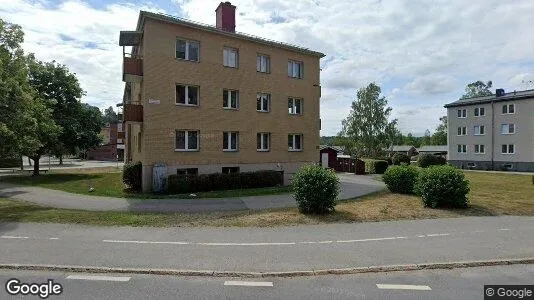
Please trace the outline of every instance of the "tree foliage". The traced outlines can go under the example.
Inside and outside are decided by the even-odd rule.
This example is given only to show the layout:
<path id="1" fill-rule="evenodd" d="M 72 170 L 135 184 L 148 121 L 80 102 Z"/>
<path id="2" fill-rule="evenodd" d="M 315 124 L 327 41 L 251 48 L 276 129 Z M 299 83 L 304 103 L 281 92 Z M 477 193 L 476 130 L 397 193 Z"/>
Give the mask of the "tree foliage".
<path id="1" fill-rule="evenodd" d="M 351 106 L 351 110 L 347 118 L 342 121 L 342 130 L 339 135 L 347 138 L 346 143 L 346 147 L 349 152 L 354 152 L 358 155 L 366 155 L 377 156 L 381 151 L 381 149 L 390 145 L 391 136 L 395 131 L 397 120 L 389 121 L 389 117 L 392 109 L 387 106 L 387 101 L 385 97 L 380 95 L 381 91 L 380 87 L 374 83 L 370 83 L 369 85 L 358 90 L 357 95 L 357 100 L 353 101 Z"/>
<path id="2" fill-rule="evenodd" d="M 104 124 L 118 123 L 118 116 L 116 112 L 114 110 L 112 106 L 111 106 L 104 110 L 103 119 Z"/>
<path id="3" fill-rule="evenodd" d="M 448 128 L 447 121 L 447 116 L 443 116 L 439 118 L 440 122 L 440 123 L 436 129 L 435 133 L 432 136 L 432 140 L 431 138 L 432 145 L 447 145 L 447 132 Z"/>
<path id="4" fill-rule="evenodd" d="M 475 97 L 486 96 L 492 95 L 491 89 L 493 84 L 492 85 L 492 81 L 487 81 L 485 84 L 484 82 L 479 80 L 468 84 L 466 87 L 464 95 L 461 96 L 461 99 L 471 98 Z"/>

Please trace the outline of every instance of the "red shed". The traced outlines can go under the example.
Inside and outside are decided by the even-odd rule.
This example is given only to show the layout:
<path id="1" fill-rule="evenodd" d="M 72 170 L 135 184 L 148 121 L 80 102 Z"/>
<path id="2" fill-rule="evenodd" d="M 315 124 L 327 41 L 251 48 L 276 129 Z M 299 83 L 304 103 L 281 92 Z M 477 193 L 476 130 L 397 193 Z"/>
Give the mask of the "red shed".
<path id="1" fill-rule="evenodd" d="M 335 168 L 337 164 L 337 156 L 343 152 L 340 146 L 326 146 L 322 145 L 321 147 L 320 145 L 320 159 L 319 159 L 321 166 L 325 167 L 326 168 Z"/>

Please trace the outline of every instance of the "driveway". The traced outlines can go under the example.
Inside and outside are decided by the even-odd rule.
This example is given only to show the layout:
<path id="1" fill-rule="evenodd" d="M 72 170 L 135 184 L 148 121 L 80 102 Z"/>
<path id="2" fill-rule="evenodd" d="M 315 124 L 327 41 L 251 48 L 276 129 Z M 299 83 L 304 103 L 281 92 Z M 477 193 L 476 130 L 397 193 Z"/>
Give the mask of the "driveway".
<path id="1" fill-rule="evenodd" d="M 137 199 L 105 197 L 74 194 L 61 191 L 29 186 L 19 186 L 0 182 L 0 197 L 8 197 L 22 200 L 45 206 L 58 208 L 88 210 L 93 211 L 130 211 L 153 212 L 204 212 L 250 210 L 259 210 L 292 207 L 296 207 L 296 203 L 292 194 L 288 194 L 242 197 L 224 198 L 180 199 L 167 198 L 163 199 Z M 348 173 L 340 173 L 341 189 L 339 199 L 344 200 L 359 197 L 382 190 L 386 187 L 383 182 L 375 180 L 372 176 L 356 175 Z"/>

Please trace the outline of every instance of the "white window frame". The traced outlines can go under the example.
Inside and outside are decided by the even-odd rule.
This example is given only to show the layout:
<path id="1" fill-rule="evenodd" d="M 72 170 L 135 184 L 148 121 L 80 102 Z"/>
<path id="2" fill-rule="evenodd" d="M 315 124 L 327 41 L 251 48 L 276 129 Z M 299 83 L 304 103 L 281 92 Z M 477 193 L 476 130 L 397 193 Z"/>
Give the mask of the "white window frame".
<path id="1" fill-rule="evenodd" d="M 485 154 L 485 145 L 483 144 L 475 144 L 474 147 L 474 153 L 477 154 Z"/>
<path id="2" fill-rule="evenodd" d="M 292 59 L 288 60 L 288 77 L 300 79 L 304 78 L 303 77 L 303 63 L 302 61 L 290 60 Z M 298 69 L 297 67 L 298 65 Z"/>
<path id="3" fill-rule="evenodd" d="M 467 116 L 467 109 L 459 109 L 456 111 L 460 113 L 458 114 L 457 112 L 457 115 L 460 115 L 456 117 L 459 118 L 466 118 Z"/>
<path id="4" fill-rule="evenodd" d="M 117 124 L 117 131 L 119 132 L 123 132 L 123 124 L 124 123 L 120 122 L 118 123 Z"/>
<path id="5" fill-rule="evenodd" d="M 258 144 L 258 138 L 260 138 L 260 148 L 257 147 L 257 151 L 260 152 L 266 152 L 270 151 L 271 135 L 269 132 L 259 132 L 258 134 L 257 132 L 257 136 L 256 147 Z M 264 138 L 265 134 L 267 137 L 267 145 L 265 145 L 265 141 Z"/>
<path id="6" fill-rule="evenodd" d="M 223 50 L 223 66 L 233 68 L 238 68 L 239 66 L 239 52 L 237 48 L 228 47 L 224 47 Z M 235 56 L 235 65 L 231 65 L 230 62 L 230 58 L 229 54 L 234 54 Z"/>
<path id="7" fill-rule="evenodd" d="M 175 105 L 182 106 L 199 106 L 200 104 L 200 87 L 195 85 L 190 85 L 177 83 L 176 85 L 175 83 Z M 178 100 L 176 89 L 179 86 L 184 86 L 185 88 L 185 103 L 179 103 L 177 102 Z M 192 87 L 193 87 L 197 89 L 197 104 L 190 104 L 188 95 L 189 93 L 189 88 Z"/>
<path id="8" fill-rule="evenodd" d="M 457 134 L 457 136 L 466 136 L 467 134 L 467 127 L 465 126 L 459 126 L 458 129 L 460 129 L 460 134 Z"/>
<path id="9" fill-rule="evenodd" d="M 479 136 L 481 135 L 485 135 L 486 131 L 485 130 L 485 126 L 483 125 L 476 125 L 475 124 L 474 129 L 473 135 Z M 477 127 L 478 129 L 478 134 L 477 131 Z"/>
<path id="10" fill-rule="evenodd" d="M 290 148 L 288 144 L 288 151 L 291 152 L 296 152 L 303 151 L 303 134 L 297 133 L 293 133 L 295 134 L 288 134 L 288 140 L 291 135 L 292 141 L 292 145 Z M 296 141 L 296 137 L 299 136 L 300 138 L 300 148 L 296 149 L 295 147 Z"/>
<path id="11" fill-rule="evenodd" d="M 226 152 L 235 152 L 239 151 L 239 132 L 235 131 L 230 131 L 226 132 L 227 131 L 223 132 L 223 151 Z M 234 136 L 235 134 L 236 142 L 236 148 L 234 149 L 230 148 L 232 147 L 232 136 Z M 224 135 L 227 134 L 227 144 L 228 148 L 224 148 Z"/>
<path id="12" fill-rule="evenodd" d="M 477 117 L 481 117 L 485 116 L 485 108 L 483 107 L 475 107 L 474 112 L 474 116 Z"/>
<path id="13" fill-rule="evenodd" d="M 271 95 L 267 93 L 257 93 L 257 95 L 256 110 L 259 112 L 270 112 L 271 100 Z M 257 107 L 257 102 L 260 101 L 261 105 L 260 103 L 261 110 L 258 110 Z M 267 107 L 265 110 L 264 103 L 265 97 L 267 101 Z"/>
<path id="14" fill-rule="evenodd" d="M 223 108 L 225 109 L 238 110 L 239 108 L 239 92 L 238 90 L 224 89 L 223 90 Z M 234 93 L 236 97 L 236 106 L 234 107 L 232 107 L 231 95 Z M 227 101 L 227 106 L 224 106 L 224 96 L 226 93 Z"/>
<path id="15" fill-rule="evenodd" d="M 270 57 L 269 55 L 261 54 L 257 54 L 257 72 L 269 74 L 270 72 Z"/>
<path id="16" fill-rule="evenodd" d="M 176 39 L 175 48 L 175 58 L 181 60 L 196 62 L 199 62 L 200 60 L 200 42 L 198 41 L 185 39 L 183 38 L 178 38 Z M 197 49 L 198 49 L 197 57 L 198 59 L 197 60 L 193 60 L 189 58 L 189 45 L 192 43 L 194 43 L 198 45 Z M 186 43 L 185 52 L 185 58 L 183 58 L 177 57 L 177 47 L 178 41 L 183 41 Z"/>
<path id="17" fill-rule="evenodd" d="M 176 130 L 175 131 L 175 151 L 180 152 L 192 152 L 199 151 L 200 139 L 200 137 L 199 130 L 190 130 L 182 129 L 178 129 Z M 185 138 L 184 149 L 177 148 L 177 133 L 181 131 L 185 132 L 184 133 Z M 194 131 L 197 135 L 197 143 L 196 148 L 193 149 L 189 149 L 189 133 L 193 133 Z"/>
<path id="18" fill-rule="evenodd" d="M 515 114 L 515 103 L 511 103 L 513 104 L 504 104 L 501 109 L 501 114 L 504 115 Z M 514 112 L 510 113 L 510 107 L 513 107 Z M 503 112 L 503 110 L 506 106 L 506 112 Z"/>
<path id="19" fill-rule="evenodd" d="M 515 154 L 515 144 L 502 144 L 501 147 L 501 154 L 512 155 L 510 154 Z M 506 150 L 508 151 L 504 152 L 502 150 L 502 146 L 506 146 Z M 510 152 L 510 146 L 512 146 L 513 150 L 514 151 Z"/>
<path id="20" fill-rule="evenodd" d="M 514 123 L 504 123 L 502 124 L 501 125 L 501 134 L 504 135 L 511 135 L 515 134 L 515 127 L 516 127 Z M 513 129 L 510 133 L 510 128 L 514 128 Z M 512 127 L 510 126 L 511 124 L 512 126 Z M 506 129 L 506 130 L 503 129 L 507 128 Z"/>
<path id="21" fill-rule="evenodd" d="M 457 144 L 457 153 L 464 154 L 468 153 L 467 152 L 467 145 L 463 144 Z M 459 150 L 461 151 L 458 151 Z"/>
<path id="22" fill-rule="evenodd" d="M 303 113 L 303 99 L 301 98 L 292 97 L 288 97 L 288 114 L 291 115 L 302 115 Z M 296 100 L 299 100 L 300 105 L 300 113 L 296 113 L 296 109 L 297 105 L 296 104 Z M 289 109 L 289 102 L 291 102 L 291 112 Z"/>

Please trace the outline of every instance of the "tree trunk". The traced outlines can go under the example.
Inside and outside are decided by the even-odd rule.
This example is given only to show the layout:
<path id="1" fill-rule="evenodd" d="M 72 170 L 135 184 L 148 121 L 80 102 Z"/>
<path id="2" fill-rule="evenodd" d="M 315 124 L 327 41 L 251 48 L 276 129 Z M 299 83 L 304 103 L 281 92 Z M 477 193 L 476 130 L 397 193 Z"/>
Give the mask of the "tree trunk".
<path id="1" fill-rule="evenodd" d="M 59 165 L 63 165 L 63 156 L 61 153 L 59 156 Z"/>
<path id="2" fill-rule="evenodd" d="M 20 156 L 20 168 L 22 172 L 24 169 L 24 165 L 23 164 L 24 160 L 23 162 L 23 158 L 24 157 Z"/>
<path id="3" fill-rule="evenodd" d="M 32 176 L 39 176 L 39 164 L 40 158 L 41 156 L 40 155 L 36 156 L 32 157 L 32 158 L 34 161 L 34 168 Z"/>
<path id="4" fill-rule="evenodd" d="M 28 157 L 28 161 L 30 166 L 32 166 L 32 165 L 30 157 Z"/>

